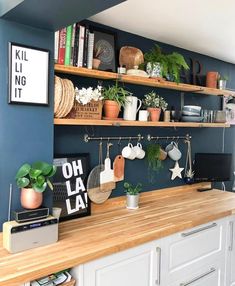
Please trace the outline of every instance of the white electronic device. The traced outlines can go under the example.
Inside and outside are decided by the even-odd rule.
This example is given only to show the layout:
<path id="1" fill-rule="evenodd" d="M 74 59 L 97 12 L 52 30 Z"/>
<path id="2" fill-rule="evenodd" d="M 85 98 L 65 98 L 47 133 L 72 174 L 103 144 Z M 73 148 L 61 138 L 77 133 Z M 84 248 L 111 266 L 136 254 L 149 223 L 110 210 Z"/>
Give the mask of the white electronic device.
<path id="1" fill-rule="evenodd" d="M 52 216 L 48 216 L 47 218 L 39 220 L 31 221 L 32 222 L 19 223 L 15 221 L 8 221 L 3 224 L 3 247 L 11 253 L 15 253 L 34 248 L 54 243 L 58 240 L 58 220 Z"/>

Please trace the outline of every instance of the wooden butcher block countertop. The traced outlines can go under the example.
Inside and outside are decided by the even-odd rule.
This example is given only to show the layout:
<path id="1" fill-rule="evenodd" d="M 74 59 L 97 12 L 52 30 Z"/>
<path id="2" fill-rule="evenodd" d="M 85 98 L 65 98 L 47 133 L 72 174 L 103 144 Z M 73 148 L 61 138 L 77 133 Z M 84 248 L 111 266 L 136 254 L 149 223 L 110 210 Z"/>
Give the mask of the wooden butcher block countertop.
<path id="1" fill-rule="evenodd" d="M 60 224 L 59 229 L 59 240 L 57 243 L 16 254 L 9 254 L 6 250 L 2 248 L 2 236 L 0 233 L 0 285 L 9 286 L 18 285 L 21 283 L 41 277 L 51 273 L 78 265 L 137 245 L 164 237 L 189 228 L 231 215 L 235 212 L 235 194 L 216 190 L 205 192 L 197 192 L 195 188 L 201 185 L 197 184 L 192 186 L 183 186 L 149 192 L 141 194 L 140 207 L 138 210 L 126 210 L 124 197 L 108 200 L 108 202 L 101 206 L 93 206 L 93 216 L 68 221 Z"/>

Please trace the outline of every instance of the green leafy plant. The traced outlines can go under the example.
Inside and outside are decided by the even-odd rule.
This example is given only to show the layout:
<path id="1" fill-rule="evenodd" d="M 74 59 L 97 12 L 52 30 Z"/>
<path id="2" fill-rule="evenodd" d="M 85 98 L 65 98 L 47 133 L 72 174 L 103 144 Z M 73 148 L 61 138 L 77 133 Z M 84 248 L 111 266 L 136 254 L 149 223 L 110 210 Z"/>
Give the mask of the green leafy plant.
<path id="1" fill-rule="evenodd" d="M 183 69 L 188 70 L 189 68 L 183 56 L 180 54 L 176 52 L 171 53 L 173 54 L 169 54 L 166 56 L 167 64 L 167 77 L 173 78 L 172 79 L 172 80 L 178 83 L 180 82 L 180 73 L 182 70 Z"/>
<path id="2" fill-rule="evenodd" d="M 163 54 L 162 50 L 159 45 L 155 44 L 153 48 L 148 52 L 144 54 L 144 57 L 145 63 L 150 63 L 152 67 L 156 63 L 160 63 L 161 67 L 161 72 L 163 77 L 167 76 L 167 58 L 165 54 Z M 140 66 L 141 69 L 144 66 Z"/>
<path id="3" fill-rule="evenodd" d="M 160 160 L 160 151 L 161 147 L 160 144 L 150 144 L 147 146 L 146 153 L 146 158 L 148 162 L 148 166 L 151 170 L 155 171 L 159 171 L 162 167 L 162 160 Z"/>
<path id="4" fill-rule="evenodd" d="M 52 190 L 53 190 L 53 186 L 49 178 L 53 177 L 55 174 L 57 169 L 56 166 L 41 161 L 37 161 L 31 165 L 27 163 L 23 164 L 19 169 L 17 172 L 15 179 L 16 179 L 17 186 L 20 188 L 32 188 L 37 192 L 43 192 L 46 190 L 47 186 Z"/>
<path id="5" fill-rule="evenodd" d="M 116 84 L 112 86 L 104 87 L 102 93 L 104 101 L 105 100 L 112 100 L 118 103 L 120 107 L 124 107 L 124 106 L 127 101 L 126 97 L 132 95 L 132 93 L 119 86 L 118 85 L 117 81 Z"/>
<path id="6" fill-rule="evenodd" d="M 142 185 L 143 184 L 139 183 L 136 185 L 135 186 L 127 182 L 125 182 L 124 185 L 124 187 L 126 194 L 131 195 L 138 195 L 139 193 L 142 189 Z"/>
<path id="7" fill-rule="evenodd" d="M 227 81 L 229 80 L 229 77 L 226 75 L 219 75 L 218 80 L 222 80 Z"/>
<path id="8" fill-rule="evenodd" d="M 144 100 L 143 98 L 142 102 L 145 108 L 151 107 L 152 108 L 160 108 L 164 110 L 167 108 L 168 104 L 164 99 L 164 98 L 159 96 L 156 92 L 152 91 L 151 92 L 145 95 L 144 96 Z"/>

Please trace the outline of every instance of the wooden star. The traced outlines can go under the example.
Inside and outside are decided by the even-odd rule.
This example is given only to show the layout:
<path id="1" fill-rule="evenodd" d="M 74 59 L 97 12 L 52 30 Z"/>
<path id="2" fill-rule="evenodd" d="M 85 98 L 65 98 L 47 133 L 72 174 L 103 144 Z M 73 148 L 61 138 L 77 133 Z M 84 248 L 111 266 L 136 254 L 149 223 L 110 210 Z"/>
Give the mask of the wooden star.
<path id="1" fill-rule="evenodd" d="M 174 168 L 169 169 L 172 173 L 171 180 L 173 180 L 177 177 L 182 178 L 181 172 L 185 169 L 184 168 L 180 168 L 177 160 L 175 163 L 175 164 Z"/>

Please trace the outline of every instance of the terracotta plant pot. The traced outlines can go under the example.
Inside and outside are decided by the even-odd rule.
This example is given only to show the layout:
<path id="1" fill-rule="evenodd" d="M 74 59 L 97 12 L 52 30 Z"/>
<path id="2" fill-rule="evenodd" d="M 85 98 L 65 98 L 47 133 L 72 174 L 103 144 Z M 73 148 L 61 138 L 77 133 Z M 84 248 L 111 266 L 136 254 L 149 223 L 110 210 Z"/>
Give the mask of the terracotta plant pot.
<path id="1" fill-rule="evenodd" d="M 92 64 L 93 69 L 98 69 L 100 65 L 101 61 L 102 60 L 94 58 Z"/>
<path id="2" fill-rule="evenodd" d="M 104 103 L 104 113 L 106 118 L 111 118 L 113 119 L 118 118 L 119 112 L 120 112 L 120 108 L 119 104 L 115 101 L 109 100 L 105 100 Z"/>
<path id="3" fill-rule="evenodd" d="M 30 188 L 22 188 L 21 191 L 21 196 L 20 198 L 22 207 L 28 209 L 35 209 L 41 206 L 43 198 L 42 194 L 43 193 L 34 191 L 34 189 Z"/>
<path id="4" fill-rule="evenodd" d="M 219 75 L 219 73 L 217 72 L 210 71 L 212 72 L 207 72 L 206 79 L 206 87 L 213 88 L 217 88 L 217 83 Z"/>
<path id="5" fill-rule="evenodd" d="M 149 108 L 147 109 L 150 115 L 151 122 L 152 121 L 159 121 L 161 112 L 161 109 L 159 108 Z"/>

